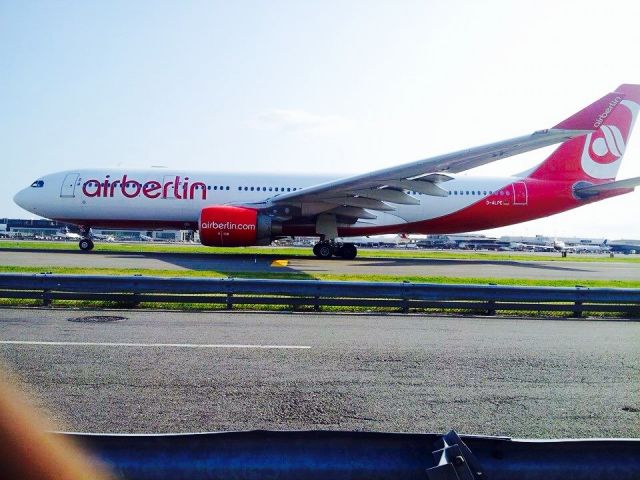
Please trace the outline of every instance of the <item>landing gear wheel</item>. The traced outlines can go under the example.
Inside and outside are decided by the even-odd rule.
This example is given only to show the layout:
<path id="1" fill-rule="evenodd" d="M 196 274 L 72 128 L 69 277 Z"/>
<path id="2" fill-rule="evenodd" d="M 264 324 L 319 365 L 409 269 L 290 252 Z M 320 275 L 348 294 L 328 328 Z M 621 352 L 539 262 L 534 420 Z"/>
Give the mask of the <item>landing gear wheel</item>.
<path id="1" fill-rule="evenodd" d="M 87 238 L 84 238 L 79 241 L 79 248 L 83 251 L 89 251 L 93 249 L 94 248 L 94 244 L 92 240 Z"/>
<path id="2" fill-rule="evenodd" d="M 316 256 L 321 259 L 330 259 L 333 255 L 334 251 L 334 247 L 331 243 L 327 242 L 320 242 L 314 246 L 313 251 Z"/>
<path id="3" fill-rule="evenodd" d="M 355 245 L 350 243 L 346 243 L 340 248 L 339 253 L 339 254 L 343 259 L 348 260 L 352 260 L 356 258 L 357 254 L 357 249 Z"/>

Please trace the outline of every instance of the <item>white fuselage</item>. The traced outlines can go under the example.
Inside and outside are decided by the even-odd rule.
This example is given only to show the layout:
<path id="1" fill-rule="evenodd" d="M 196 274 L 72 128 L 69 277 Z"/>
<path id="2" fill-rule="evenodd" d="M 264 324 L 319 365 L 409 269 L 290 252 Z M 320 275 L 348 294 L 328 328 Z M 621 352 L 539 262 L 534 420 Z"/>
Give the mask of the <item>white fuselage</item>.
<path id="1" fill-rule="evenodd" d="M 283 174 L 242 174 L 152 169 L 80 169 L 56 173 L 42 177 L 15 195 L 15 202 L 23 208 L 42 217 L 95 227 L 119 225 L 155 228 L 172 225 L 192 228 L 197 223 L 202 208 L 211 205 L 225 205 L 259 203 L 286 193 L 334 179 L 325 177 Z M 498 178 L 460 176 L 439 185 L 450 193 L 445 198 L 412 192 L 407 192 L 421 202 L 417 205 L 393 205 L 395 210 L 388 212 L 375 212 L 376 218 L 358 221 L 353 227 L 392 226 L 437 218 L 461 210 L 519 180 L 512 177 Z"/>

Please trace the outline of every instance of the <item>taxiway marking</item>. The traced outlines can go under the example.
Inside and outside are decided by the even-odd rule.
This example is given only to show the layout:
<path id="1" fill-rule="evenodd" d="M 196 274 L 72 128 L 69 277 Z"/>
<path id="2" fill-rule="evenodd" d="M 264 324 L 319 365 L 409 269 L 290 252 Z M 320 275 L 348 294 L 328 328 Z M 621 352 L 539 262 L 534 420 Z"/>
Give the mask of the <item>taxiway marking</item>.
<path id="1" fill-rule="evenodd" d="M 275 260 L 271 263 L 271 267 L 287 267 L 289 262 L 289 260 Z"/>
<path id="2" fill-rule="evenodd" d="M 246 344 L 199 344 L 177 343 L 133 343 L 111 342 L 73 342 L 51 341 L 10 340 L 3 340 L 0 344 L 9 345 L 23 345 L 46 346 L 93 346 L 116 347 L 157 347 L 188 348 L 205 348 L 214 349 L 216 348 L 237 349 L 310 349 L 312 346 L 296 345 L 268 345 Z"/>

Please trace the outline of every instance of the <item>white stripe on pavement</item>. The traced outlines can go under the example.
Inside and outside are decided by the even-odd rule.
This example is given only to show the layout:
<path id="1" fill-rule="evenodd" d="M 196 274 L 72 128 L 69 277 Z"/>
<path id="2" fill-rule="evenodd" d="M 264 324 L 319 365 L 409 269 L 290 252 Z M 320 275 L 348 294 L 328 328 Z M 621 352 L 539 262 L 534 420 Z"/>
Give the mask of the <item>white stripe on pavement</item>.
<path id="1" fill-rule="evenodd" d="M 177 343 L 131 343 L 109 342 L 73 342 L 51 341 L 6 340 L 0 340 L 0 344 L 11 345 L 25 345 L 48 346 L 94 346 L 117 347 L 163 347 L 186 348 L 206 348 L 213 349 L 217 348 L 238 349 L 310 349 L 312 346 L 288 345 L 263 345 L 241 344 L 199 344 Z"/>

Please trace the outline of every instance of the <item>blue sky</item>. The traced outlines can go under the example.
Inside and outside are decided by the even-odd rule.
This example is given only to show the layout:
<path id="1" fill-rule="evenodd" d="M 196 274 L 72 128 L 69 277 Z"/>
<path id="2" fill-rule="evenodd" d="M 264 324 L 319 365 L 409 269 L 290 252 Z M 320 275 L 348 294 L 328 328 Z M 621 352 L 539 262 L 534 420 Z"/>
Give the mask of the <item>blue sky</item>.
<path id="1" fill-rule="evenodd" d="M 14 193 L 40 175 L 54 171 L 82 167 L 159 165 L 219 171 L 289 171 L 342 175 L 379 168 L 523 134 L 551 126 L 622 83 L 640 83 L 638 2 L 545 1 L 535 2 L 290 1 L 250 2 L 123 2 L 4 2 L 0 2 L 0 158 L 4 174 L 0 178 L 0 217 L 28 217 L 11 201 Z M 640 205 L 639 192 L 550 218 L 488 233 L 534 234 L 640 238 L 640 226 L 634 213 Z M 520 172 L 546 157 L 548 149 L 480 168 L 478 174 L 498 175 Z M 632 138 L 619 177 L 640 176 L 640 138 Z"/>

